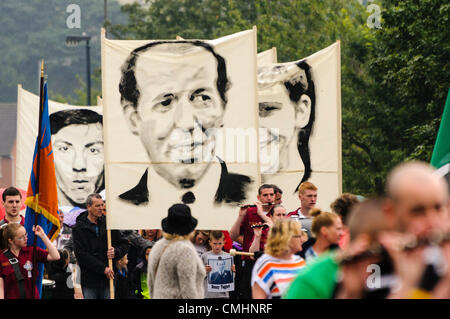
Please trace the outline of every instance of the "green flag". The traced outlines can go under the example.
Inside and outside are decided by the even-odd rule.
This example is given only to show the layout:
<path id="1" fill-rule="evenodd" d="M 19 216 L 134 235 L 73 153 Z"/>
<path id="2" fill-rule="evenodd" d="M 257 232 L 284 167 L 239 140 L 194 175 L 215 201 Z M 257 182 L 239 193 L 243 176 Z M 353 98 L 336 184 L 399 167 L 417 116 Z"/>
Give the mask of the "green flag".
<path id="1" fill-rule="evenodd" d="M 450 173 L 449 175 L 450 167 L 450 88 L 449 90 L 444 110 L 435 144 L 432 155 L 431 161 L 431 165 L 437 168 L 440 175 L 445 177 L 449 182 Z"/>

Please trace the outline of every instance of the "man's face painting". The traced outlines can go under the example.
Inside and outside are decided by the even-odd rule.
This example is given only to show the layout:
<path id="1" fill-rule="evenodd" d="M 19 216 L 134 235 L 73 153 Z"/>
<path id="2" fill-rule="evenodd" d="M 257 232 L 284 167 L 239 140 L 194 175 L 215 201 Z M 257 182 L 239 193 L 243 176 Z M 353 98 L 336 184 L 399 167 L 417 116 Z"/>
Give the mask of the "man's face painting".
<path id="1" fill-rule="evenodd" d="M 101 123 L 94 123 L 92 124 L 75 124 L 66 126 L 52 136 L 53 147 L 56 178 L 59 189 L 70 199 L 74 202 L 80 204 L 84 204 L 88 195 L 95 192 L 102 181 L 104 168 L 103 139 Z"/>
<path id="2" fill-rule="evenodd" d="M 136 66 L 136 78 L 141 95 L 137 109 L 137 113 L 140 124 L 138 130 L 141 140 L 147 151 L 152 164 L 172 164 L 170 165 L 154 165 L 156 171 L 176 186 L 180 186 L 179 180 L 187 179 L 197 179 L 201 177 L 214 157 L 215 140 L 213 135 L 208 133 L 208 129 L 219 127 L 224 113 L 222 103 L 216 87 L 217 68 L 215 58 L 209 54 L 203 57 L 201 64 L 188 61 L 184 64 L 159 63 L 145 58 L 146 52 L 138 60 Z"/>
<path id="3" fill-rule="evenodd" d="M 305 94 L 301 94 L 308 85 L 305 71 L 294 64 L 290 64 L 285 66 L 278 66 L 262 67 L 258 68 L 258 104 L 260 132 L 260 144 L 261 172 L 266 174 L 275 173 L 281 169 L 287 167 L 289 163 L 289 151 L 292 140 L 296 138 L 299 129 L 304 127 L 308 124 L 311 111 L 311 99 Z M 300 95 L 297 103 L 291 100 L 285 84 L 288 80 L 293 83 L 302 84 L 293 90 Z"/>
<path id="4" fill-rule="evenodd" d="M 289 145 L 296 132 L 295 119 L 295 104 L 289 98 L 286 88 L 280 82 L 273 87 L 274 94 L 262 96 L 258 103 L 259 113 L 259 119 L 260 127 L 264 129 L 262 132 L 260 140 L 260 152 L 261 156 L 271 157 L 265 161 L 261 159 L 262 165 L 262 172 L 274 170 L 273 166 L 278 164 L 275 158 L 269 155 L 275 154 L 281 157 L 283 152 L 288 152 Z M 278 149 L 278 155 L 276 152 Z"/>

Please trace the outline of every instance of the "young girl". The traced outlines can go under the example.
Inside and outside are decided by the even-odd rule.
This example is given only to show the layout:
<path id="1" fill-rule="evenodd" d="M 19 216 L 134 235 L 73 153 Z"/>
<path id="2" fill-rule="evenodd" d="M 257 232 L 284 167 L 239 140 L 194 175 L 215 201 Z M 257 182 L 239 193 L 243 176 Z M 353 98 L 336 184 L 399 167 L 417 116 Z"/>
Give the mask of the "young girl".
<path id="1" fill-rule="evenodd" d="M 25 299 L 32 299 L 32 288 L 35 291 L 34 298 L 39 300 L 39 294 L 36 286 L 32 287 L 32 272 L 35 265 L 33 265 L 33 246 L 27 246 L 27 234 L 25 228 L 19 224 L 9 224 L 0 230 L 0 248 L 2 252 L 0 254 L 0 299 L 18 299 L 22 298 L 18 282 L 13 265 L 17 263 L 23 278 L 23 289 L 25 293 Z M 43 262 L 57 260 L 60 258 L 58 250 L 51 242 L 43 230 L 39 225 L 32 229 L 38 237 L 43 241 L 47 248 L 48 252 L 36 246 L 36 262 Z"/>

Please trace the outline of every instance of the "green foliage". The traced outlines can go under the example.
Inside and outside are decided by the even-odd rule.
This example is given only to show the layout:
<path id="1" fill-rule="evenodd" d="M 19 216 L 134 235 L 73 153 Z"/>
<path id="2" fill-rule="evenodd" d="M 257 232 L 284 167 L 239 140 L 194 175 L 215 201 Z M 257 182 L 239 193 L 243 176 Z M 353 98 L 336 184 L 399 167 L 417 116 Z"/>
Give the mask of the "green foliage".
<path id="1" fill-rule="evenodd" d="M 0 60 L 2 67 L 0 71 L 0 102 L 8 102 L 15 101 L 17 96 L 17 84 L 22 84 L 23 88 L 38 95 L 40 62 L 44 58 L 45 68 L 49 86 L 49 96 L 52 100 L 57 96 L 69 98 L 74 98 L 74 89 L 79 88 L 77 74 L 86 79 L 86 64 L 85 43 L 83 42 L 77 47 L 66 47 L 65 42 L 66 35 L 80 35 L 84 32 L 91 37 L 91 70 L 100 67 L 100 29 L 103 25 L 104 16 L 103 7 L 103 1 L 77 0 L 1 0 L 0 5 L 0 20 L 2 24 L 0 31 L 0 37 L 2 41 L 0 48 Z M 71 13 L 65 12 L 68 4 L 76 4 L 80 6 L 81 12 L 81 28 L 69 29 L 65 23 Z M 116 0 L 108 0 L 108 15 L 114 23 L 126 23 L 126 17 L 120 13 L 120 7 Z"/>

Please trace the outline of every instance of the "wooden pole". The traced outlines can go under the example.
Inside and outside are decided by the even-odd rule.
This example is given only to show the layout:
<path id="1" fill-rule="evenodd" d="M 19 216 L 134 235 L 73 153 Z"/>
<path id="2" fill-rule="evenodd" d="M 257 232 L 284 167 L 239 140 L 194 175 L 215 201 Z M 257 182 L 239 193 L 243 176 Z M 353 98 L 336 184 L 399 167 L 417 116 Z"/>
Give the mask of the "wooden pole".
<path id="1" fill-rule="evenodd" d="M 112 279 L 110 279 L 110 299 L 114 299 L 115 298 L 114 293 L 114 280 Z M 107 232 L 107 241 L 108 249 L 112 247 L 111 238 L 111 230 L 108 229 Z M 112 259 L 108 259 L 108 267 L 112 269 L 113 269 L 113 263 Z"/>
<path id="2" fill-rule="evenodd" d="M 106 32 L 105 28 L 101 28 L 101 52 L 102 70 L 107 70 L 104 64 L 105 60 L 105 50 Z M 108 217 L 106 213 L 105 219 L 106 217 L 107 237 L 107 243 L 108 249 L 112 247 L 111 238 L 111 231 L 108 227 Z M 104 112 L 103 114 L 103 118 L 107 118 L 106 113 L 108 108 L 104 106 L 106 106 L 108 102 L 107 101 L 106 96 L 103 96 L 102 101 L 103 108 Z M 114 299 L 114 280 L 110 278 L 110 299 Z M 106 183 L 108 186 L 109 180 L 108 171 L 108 167 L 109 166 L 105 165 L 105 177 Z M 106 80 L 106 72 L 102 72 L 102 83 L 103 87 Z M 113 269 L 113 263 L 111 259 L 108 259 L 108 267 Z M 108 152 L 105 152 L 105 163 L 109 162 L 107 156 Z M 108 122 L 104 121 L 104 128 L 103 126 L 104 131 L 108 131 L 106 127 L 107 123 Z M 104 139 L 105 147 L 108 143 Z M 109 207 L 109 203 L 107 203 L 107 207 Z"/>

